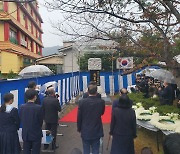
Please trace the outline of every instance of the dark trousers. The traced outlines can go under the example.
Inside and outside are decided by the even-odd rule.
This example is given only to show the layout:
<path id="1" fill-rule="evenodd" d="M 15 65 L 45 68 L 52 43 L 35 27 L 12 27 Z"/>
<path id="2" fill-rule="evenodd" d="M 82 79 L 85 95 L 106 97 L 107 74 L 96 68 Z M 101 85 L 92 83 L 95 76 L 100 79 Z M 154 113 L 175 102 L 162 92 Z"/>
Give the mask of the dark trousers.
<path id="1" fill-rule="evenodd" d="M 57 129 L 58 124 L 56 123 L 46 123 L 45 125 L 45 129 L 51 131 L 52 136 L 54 137 L 52 145 L 52 148 L 55 148 L 56 144 L 56 141 Z M 45 145 L 46 149 L 48 146 L 49 145 Z"/>
<path id="2" fill-rule="evenodd" d="M 26 154 L 40 154 L 41 144 L 41 138 L 40 140 L 34 141 L 23 141 L 23 151 L 24 149 L 23 153 Z"/>
<path id="3" fill-rule="evenodd" d="M 83 145 L 83 154 L 90 154 L 90 150 L 92 154 L 99 154 L 100 142 L 100 138 L 97 139 L 94 139 L 90 140 L 82 139 Z M 92 152 L 91 150 L 92 148 Z"/>

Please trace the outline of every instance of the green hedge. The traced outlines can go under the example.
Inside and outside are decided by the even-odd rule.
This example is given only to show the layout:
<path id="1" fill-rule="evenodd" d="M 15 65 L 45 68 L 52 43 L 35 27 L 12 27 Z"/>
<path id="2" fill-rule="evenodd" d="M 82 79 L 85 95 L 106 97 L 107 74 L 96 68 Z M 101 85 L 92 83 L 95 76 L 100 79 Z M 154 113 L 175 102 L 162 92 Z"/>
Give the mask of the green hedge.
<path id="1" fill-rule="evenodd" d="M 179 109 L 175 106 L 164 105 L 160 105 L 160 103 L 159 98 L 144 98 L 143 93 L 129 93 L 128 95 L 133 102 L 133 104 L 135 104 L 141 102 L 144 108 L 147 109 L 148 109 L 153 106 L 157 107 L 157 112 L 161 114 L 159 115 L 165 115 L 167 113 L 179 113 L 180 115 L 180 109 Z"/>

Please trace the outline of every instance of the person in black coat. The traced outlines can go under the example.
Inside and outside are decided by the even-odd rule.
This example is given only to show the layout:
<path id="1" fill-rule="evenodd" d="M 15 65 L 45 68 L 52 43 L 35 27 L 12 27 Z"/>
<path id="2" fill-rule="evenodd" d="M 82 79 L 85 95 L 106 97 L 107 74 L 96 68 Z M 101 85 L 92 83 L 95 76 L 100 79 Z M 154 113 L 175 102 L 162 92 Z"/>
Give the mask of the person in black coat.
<path id="1" fill-rule="evenodd" d="M 136 136 L 136 117 L 135 112 L 130 106 L 130 100 L 128 96 L 126 95 L 122 95 L 119 99 L 119 106 L 114 109 L 112 113 L 112 117 L 110 127 L 110 132 L 109 134 L 113 136 L 111 150 L 111 154 L 134 154 L 134 139 Z"/>
<path id="2" fill-rule="evenodd" d="M 4 98 L 4 103 L 0 108 L 0 154 L 20 154 L 21 149 L 19 141 L 19 139 L 17 131 L 18 130 L 20 125 L 20 121 L 17 109 L 11 106 L 12 102 L 13 104 L 14 95 L 10 93 L 8 93 L 4 95 L 3 100 Z"/>
<path id="3" fill-rule="evenodd" d="M 42 109 L 40 105 L 34 103 L 37 97 L 36 96 L 37 92 L 33 89 L 28 89 L 26 92 L 26 97 L 27 95 L 28 102 L 24 104 L 20 107 L 20 117 L 22 125 L 22 133 L 23 145 L 24 153 L 27 154 L 31 154 L 31 148 L 32 150 L 32 154 L 40 154 L 41 143 L 42 135 L 42 127 L 41 129 L 43 122 L 43 114 Z"/>
<path id="4" fill-rule="evenodd" d="M 164 85 L 164 89 L 163 90 L 160 88 L 159 87 L 159 92 L 161 105 L 173 105 L 173 90 L 170 84 L 168 84 L 165 80 L 163 84 Z"/>
<path id="5" fill-rule="evenodd" d="M 43 103 L 42 101 L 42 105 L 44 116 L 45 124 L 45 128 L 46 130 L 50 130 L 52 134 L 53 138 L 54 136 L 53 143 L 53 149 L 57 148 L 59 146 L 56 146 L 56 137 L 57 133 L 58 119 L 58 112 L 62 111 L 61 110 L 61 107 L 59 101 L 56 97 L 55 92 L 53 87 L 51 88 L 49 88 L 47 92 L 48 92 L 48 96 L 44 98 Z M 48 148 L 48 144 L 47 146 L 46 144 L 44 148 L 46 149 Z"/>
<path id="6" fill-rule="evenodd" d="M 97 91 L 97 86 L 95 85 L 89 85 L 88 88 L 89 97 L 83 99 L 79 101 L 78 111 L 77 122 L 77 131 L 81 133 L 82 140 L 83 146 L 83 153 L 86 154 L 90 154 L 90 149 L 92 149 L 92 153 L 95 154 L 99 154 L 100 138 L 104 136 L 103 131 L 103 129 L 101 117 L 104 113 L 105 109 L 105 101 L 101 99 L 96 97 Z"/>
<path id="7" fill-rule="evenodd" d="M 39 95 L 39 91 L 36 90 L 36 87 L 37 85 L 35 81 L 30 81 L 28 84 L 28 89 L 34 89 L 36 92 L 36 99 L 34 103 L 37 104 L 39 104 L 40 106 L 41 103 Z M 25 92 L 24 99 L 25 103 L 29 101 L 28 100 Z"/>

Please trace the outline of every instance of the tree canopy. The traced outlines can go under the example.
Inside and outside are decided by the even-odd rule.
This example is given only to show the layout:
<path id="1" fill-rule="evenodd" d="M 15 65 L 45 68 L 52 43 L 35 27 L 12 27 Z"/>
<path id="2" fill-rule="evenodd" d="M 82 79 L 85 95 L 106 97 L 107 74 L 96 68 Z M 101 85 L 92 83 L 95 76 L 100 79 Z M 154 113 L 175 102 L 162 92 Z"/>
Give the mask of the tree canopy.
<path id="1" fill-rule="evenodd" d="M 180 54 L 177 45 L 179 41 L 180 35 L 179 30 L 180 14 L 179 12 L 180 8 L 180 4 L 179 0 L 55 0 L 51 1 L 46 1 L 46 5 L 48 9 L 53 10 L 59 10 L 64 16 L 64 20 L 57 23 L 53 25 L 59 32 L 68 35 L 72 36 L 72 38 L 77 39 L 81 37 L 89 37 L 93 39 L 102 39 L 113 40 L 119 43 L 117 47 L 123 55 L 123 51 L 127 55 L 143 55 L 147 58 L 154 59 L 150 57 L 153 57 L 161 61 L 165 61 L 170 68 L 172 65 L 172 59 L 175 54 Z M 97 32 L 93 36 L 91 32 Z M 105 36 L 107 37 L 100 37 Z"/>

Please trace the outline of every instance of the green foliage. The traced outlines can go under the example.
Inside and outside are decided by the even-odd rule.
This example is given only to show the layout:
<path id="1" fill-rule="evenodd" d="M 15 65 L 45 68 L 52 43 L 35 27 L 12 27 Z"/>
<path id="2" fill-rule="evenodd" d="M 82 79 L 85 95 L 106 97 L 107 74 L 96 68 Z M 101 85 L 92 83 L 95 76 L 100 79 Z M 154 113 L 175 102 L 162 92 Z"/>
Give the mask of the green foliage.
<path id="1" fill-rule="evenodd" d="M 180 109 L 178 109 L 178 108 L 174 106 L 164 105 L 160 105 L 160 103 L 159 98 L 144 98 L 143 93 L 132 93 L 128 94 L 128 95 L 133 102 L 133 104 L 135 104 L 141 102 L 144 108 L 147 109 L 148 109 L 153 106 L 157 107 L 157 112 L 161 115 L 165 115 L 167 113 L 179 113 L 180 115 Z"/>
<path id="2" fill-rule="evenodd" d="M 158 106 L 157 111 L 160 115 L 164 115 L 168 113 L 176 113 L 180 114 L 180 109 L 179 109 L 176 107 L 174 106 L 165 105 L 161 106 Z"/>
<path id="3" fill-rule="evenodd" d="M 8 80 L 9 79 L 12 79 L 16 77 L 18 75 L 11 70 L 7 75 Z"/>
<path id="4" fill-rule="evenodd" d="M 132 101 L 133 99 L 133 104 L 135 104 L 141 102 L 144 108 L 147 109 L 148 109 L 153 106 L 157 106 L 156 107 L 160 105 L 159 100 L 160 99 L 155 98 L 157 99 L 151 98 L 144 98 L 143 93 L 131 93 L 127 95 L 129 96 Z"/>

